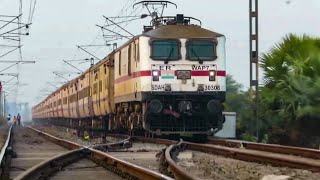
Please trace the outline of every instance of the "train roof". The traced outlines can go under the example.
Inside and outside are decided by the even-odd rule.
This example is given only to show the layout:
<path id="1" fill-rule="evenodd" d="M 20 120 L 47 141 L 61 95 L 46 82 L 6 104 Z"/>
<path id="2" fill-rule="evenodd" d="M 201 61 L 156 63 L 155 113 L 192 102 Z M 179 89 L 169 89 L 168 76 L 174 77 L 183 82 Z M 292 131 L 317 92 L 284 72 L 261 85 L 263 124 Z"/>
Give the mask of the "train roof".
<path id="1" fill-rule="evenodd" d="M 215 38 L 223 36 L 222 34 L 205 29 L 197 25 L 163 25 L 165 26 L 160 26 L 154 29 L 148 31 L 142 34 L 141 36 L 145 36 L 155 38 Z"/>
<path id="2" fill-rule="evenodd" d="M 142 36 L 146 37 L 155 38 L 171 39 L 184 38 L 211 38 L 216 39 L 216 38 L 224 36 L 225 35 L 216 32 L 205 29 L 200 26 L 196 25 L 185 25 L 176 24 L 172 25 L 167 25 L 159 26 L 154 29 L 152 29 L 139 35 L 133 37 L 125 43 L 120 46 L 115 50 L 112 53 L 117 52 L 124 47 L 131 43 L 135 40 Z"/>

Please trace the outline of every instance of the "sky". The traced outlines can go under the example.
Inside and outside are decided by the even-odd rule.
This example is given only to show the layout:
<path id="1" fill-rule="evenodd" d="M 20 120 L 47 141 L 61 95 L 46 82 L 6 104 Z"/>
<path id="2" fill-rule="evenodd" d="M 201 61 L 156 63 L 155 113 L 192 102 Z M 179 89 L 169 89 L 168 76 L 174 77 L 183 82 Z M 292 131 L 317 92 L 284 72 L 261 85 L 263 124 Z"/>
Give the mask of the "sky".
<path id="1" fill-rule="evenodd" d="M 22 59 L 29 61 L 36 61 L 36 64 L 23 64 L 11 68 L 3 72 L 8 73 L 20 72 L 19 80 L 22 85 L 18 91 L 10 92 L 8 96 L 9 101 L 28 102 L 32 104 L 38 103 L 65 80 L 53 74 L 54 71 L 67 71 L 71 73 L 61 75 L 67 79 L 71 79 L 76 76 L 77 70 L 62 62 L 64 60 L 84 59 L 90 56 L 76 47 L 76 45 L 104 44 L 101 31 L 96 25 L 105 25 L 105 20 L 102 15 L 109 17 L 113 16 L 134 14 L 135 15 L 147 13 L 146 9 L 139 6 L 134 9 L 131 5 L 135 0 L 54 0 L 37 0 L 29 36 L 24 36 L 22 40 Z M 202 27 L 225 35 L 227 40 L 226 48 L 227 58 L 227 74 L 233 75 L 234 79 L 242 84 L 246 89 L 249 85 L 249 7 L 248 0 L 172 0 L 178 7 L 169 6 L 165 11 L 165 15 L 174 15 L 180 13 L 200 19 L 202 23 Z M 269 51 L 275 43 L 280 42 L 285 35 L 292 33 L 300 35 L 307 34 L 313 36 L 320 36 L 320 20 L 318 16 L 320 8 L 320 0 L 259 0 L 259 28 L 260 40 L 259 47 L 260 55 Z M 0 0 L 0 14 L 7 14 L 18 15 L 19 0 Z M 133 21 L 125 28 L 135 35 L 142 33 L 143 25 L 148 25 L 150 21 L 149 17 L 141 20 Z M 88 47 L 87 50 L 101 59 L 111 51 L 111 47 Z M 34 3 L 34 0 L 23 0 L 23 22 L 28 21 L 30 1 Z M 91 65 L 88 63 L 70 62 L 82 71 L 86 69 Z M 19 56 L 17 51 L 0 60 L 16 60 Z M 5 68 L 11 64 L 0 63 L 0 70 Z M 11 77 L 0 76 L 0 80 L 7 81 Z M 13 43 L 0 39 L 0 44 Z M 0 55 L 7 50 L 0 46 Z M 120 46 L 125 40 L 117 42 Z M 0 29 L 0 33 L 5 30 Z M 125 33 L 120 31 L 121 35 Z"/>

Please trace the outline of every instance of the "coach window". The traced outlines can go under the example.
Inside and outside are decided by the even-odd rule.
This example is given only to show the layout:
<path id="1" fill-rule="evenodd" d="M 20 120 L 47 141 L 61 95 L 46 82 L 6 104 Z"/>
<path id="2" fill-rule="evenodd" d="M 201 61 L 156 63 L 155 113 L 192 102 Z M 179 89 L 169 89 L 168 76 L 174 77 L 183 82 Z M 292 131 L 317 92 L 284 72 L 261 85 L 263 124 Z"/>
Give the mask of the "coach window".
<path id="1" fill-rule="evenodd" d="M 212 41 L 208 40 L 189 40 L 186 44 L 186 51 L 187 49 L 186 59 L 193 61 L 212 61 L 216 59 L 217 58 L 216 53 L 216 43 Z"/>
<path id="2" fill-rule="evenodd" d="M 167 39 L 165 40 L 152 40 L 151 43 L 151 58 L 154 60 L 161 60 L 166 61 L 175 60 L 179 60 L 180 58 L 180 42 L 177 40 L 173 40 Z"/>

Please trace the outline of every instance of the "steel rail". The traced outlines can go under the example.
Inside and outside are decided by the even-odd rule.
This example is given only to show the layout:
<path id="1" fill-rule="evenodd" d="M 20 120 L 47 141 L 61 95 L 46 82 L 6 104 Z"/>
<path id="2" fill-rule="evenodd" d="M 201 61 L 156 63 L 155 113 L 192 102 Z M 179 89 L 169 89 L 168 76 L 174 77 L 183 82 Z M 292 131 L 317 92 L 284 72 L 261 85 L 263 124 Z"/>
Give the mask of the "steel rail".
<path id="1" fill-rule="evenodd" d="M 320 172 L 320 163 L 319 159 L 320 155 L 318 150 L 309 149 L 283 146 L 273 145 L 269 145 L 254 143 L 247 143 L 242 145 L 235 143 L 229 143 L 229 147 L 225 147 L 212 145 L 208 144 L 200 144 L 188 142 L 183 142 L 187 149 L 209 153 L 246 161 L 251 161 L 261 163 L 268 163 L 277 166 L 285 166 L 295 168 L 306 169 L 310 170 L 314 172 Z M 136 136 L 132 136 L 131 139 L 139 141 L 154 143 L 159 143 L 163 144 L 170 145 L 178 141 L 166 140 L 167 139 L 148 138 Z M 287 154 L 281 157 L 281 153 Z M 243 146 L 247 149 L 238 148 Z M 288 155 L 295 155 L 289 158 Z M 303 159 L 305 158 L 314 158 L 312 159 Z M 288 149 L 291 149 L 291 151 L 287 152 Z M 277 147 L 282 147 L 282 149 Z"/>
<path id="2" fill-rule="evenodd" d="M 171 145 L 166 149 L 165 154 L 165 159 L 168 164 L 168 166 L 170 170 L 170 172 L 172 172 L 175 178 L 175 179 L 180 180 L 193 180 L 193 179 L 197 180 L 200 178 L 195 177 L 188 172 L 188 171 L 177 164 L 176 163 L 172 158 L 173 154 L 175 154 L 175 151 L 181 151 L 179 150 L 178 150 L 182 144 L 182 142 L 179 143 L 175 145 Z M 174 158 L 176 158 L 175 156 Z"/>
<path id="3" fill-rule="evenodd" d="M 1 150 L 0 155 L 0 163 L 1 165 L 5 154 L 10 141 L 11 135 L 12 125 L 11 125 L 8 132 L 7 138 Z"/>
<path id="4" fill-rule="evenodd" d="M 30 127 L 26 127 L 36 132 L 40 135 L 41 135 L 46 139 L 47 139 L 52 142 L 66 148 L 67 149 L 71 150 L 78 149 L 82 148 L 83 146 L 79 144 L 66 140 L 56 137 L 47 133 L 41 131 L 37 129 Z"/>
<path id="5" fill-rule="evenodd" d="M 241 145 L 239 142 L 232 141 L 227 143 L 228 147 L 226 147 L 208 144 L 200 144 L 187 142 L 179 143 L 179 145 L 171 145 L 178 142 L 177 141 L 154 138 L 149 138 L 138 136 L 133 136 L 129 139 L 127 135 L 119 135 L 109 134 L 115 137 L 128 138 L 121 142 L 121 145 L 114 143 L 114 146 L 123 146 L 126 141 L 139 141 L 169 145 L 165 152 L 165 159 L 171 171 L 176 179 L 198 179 L 191 175 L 185 170 L 177 165 L 172 156 L 179 146 L 183 146 L 187 149 L 197 151 L 213 154 L 220 155 L 231 158 L 246 161 L 251 161 L 261 163 L 266 163 L 278 166 L 285 166 L 295 168 L 306 169 L 315 172 L 320 172 L 320 161 L 306 158 L 313 158 L 319 151 L 302 148 L 286 147 L 289 148 L 298 149 L 297 153 L 286 153 L 303 157 L 297 157 L 286 155 L 281 156 L 281 152 L 285 152 L 285 150 L 268 150 L 268 148 L 263 148 L 257 143 L 247 143 Z M 157 179 L 148 176 L 144 173 L 140 173 L 143 168 L 113 157 L 96 149 L 98 146 L 110 146 L 110 144 L 103 145 L 97 145 L 87 148 L 92 152 L 89 158 L 108 167 L 109 166 L 114 166 L 124 172 L 129 172 L 129 174 L 142 179 Z M 303 150 L 315 153 L 312 155 L 303 155 Z M 157 178 L 163 179 L 170 178 L 161 174 Z M 221 146 L 224 141 L 219 141 Z M 248 149 L 239 148 L 244 146 Z M 268 147 L 274 145 L 266 145 Z M 252 148 L 250 150 L 246 147 Z M 50 134 L 49 137 L 53 137 Z M 155 173 L 151 171 L 150 173 Z"/>
<path id="6" fill-rule="evenodd" d="M 175 144 L 178 142 L 174 140 L 173 140 L 157 138 L 150 138 L 139 136 L 130 136 L 131 138 L 131 140 L 136 141 L 147 142 L 152 143 L 163 144 L 168 145 Z M 120 134 L 107 134 L 108 136 L 119 137 L 117 138 L 122 138 L 126 137 L 126 135 Z"/>
<path id="7" fill-rule="evenodd" d="M 167 179 L 171 180 L 172 178 L 164 175 L 133 164 L 119 159 L 112 156 L 104 152 L 94 149 L 95 148 L 101 146 L 116 146 L 120 145 L 116 143 L 97 145 L 88 147 L 84 147 L 76 143 L 59 138 L 38 130 L 30 127 L 29 128 L 36 132 L 40 135 L 53 142 L 69 149 L 74 150 L 67 153 L 73 153 L 71 152 L 78 153 L 83 152 L 84 148 L 86 151 L 86 157 L 105 167 L 110 167 L 110 166 L 114 167 L 122 172 L 130 175 L 139 179 Z M 38 173 L 37 168 L 29 171 L 31 173 Z M 47 163 L 43 164 L 38 166 L 40 168 L 44 167 Z M 119 143 L 122 144 L 128 139 L 126 139 L 122 141 Z M 65 157 L 62 155 L 55 158 L 61 158 Z M 25 177 L 29 176 L 31 174 L 25 174 Z M 46 162 L 49 163 L 51 162 Z M 22 178 L 24 177 L 19 177 Z"/>
<path id="8" fill-rule="evenodd" d="M 308 159 L 301 157 L 286 155 L 276 154 L 272 152 L 267 152 L 251 150 L 244 149 L 238 148 L 233 148 L 214 145 L 204 144 L 200 144 L 185 142 L 184 143 L 187 149 L 204 152 L 214 154 L 220 155 L 231 158 L 246 161 L 251 161 L 261 163 L 268 163 L 277 166 L 285 166 L 294 168 L 305 169 L 315 172 L 320 172 L 320 160 Z"/>
<path id="9" fill-rule="evenodd" d="M 166 179 L 171 180 L 173 179 L 169 177 L 159 173 L 146 169 L 131 163 L 125 161 L 114 157 L 104 152 L 90 148 L 91 152 L 92 152 L 91 157 L 94 160 L 98 160 L 98 163 L 103 161 L 103 166 L 113 166 L 120 170 L 129 174 L 139 179 L 151 179 Z"/>
<path id="10" fill-rule="evenodd" d="M 257 143 L 245 141 L 235 140 L 219 139 L 215 139 L 209 138 L 208 141 L 209 144 L 220 145 L 228 147 L 237 148 L 243 148 L 252 150 L 256 150 L 270 152 L 299 156 L 303 157 L 316 159 L 320 159 L 320 150 L 304 148 L 289 146 L 280 145 L 274 144 L 267 144 Z"/>
<path id="11" fill-rule="evenodd" d="M 59 171 L 64 167 L 76 161 L 85 157 L 85 149 L 77 149 L 75 150 L 69 151 L 66 153 L 61 154 L 54 157 L 48 160 L 42 162 L 36 165 L 25 171 L 16 177 L 15 180 L 26 180 L 47 179 L 54 173 Z"/>
<path id="12" fill-rule="evenodd" d="M 132 147 L 132 144 L 130 143 L 131 137 L 127 137 L 127 138 L 119 142 L 114 143 L 100 144 L 95 145 L 91 146 L 90 147 L 94 149 L 99 150 L 102 148 L 106 148 L 107 151 L 114 149 L 129 148 L 129 146 Z M 130 145 L 127 145 L 128 144 Z"/>
<path id="13" fill-rule="evenodd" d="M 243 149 L 219 146 L 216 146 L 204 144 L 199 144 L 187 142 L 183 142 L 176 145 L 171 145 L 166 149 L 165 154 L 165 158 L 171 171 L 176 179 L 199 179 L 191 175 L 183 168 L 178 165 L 172 158 L 173 154 L 177 154 L 176 151 L 180 152 L 182 150 L 176 149 L 180 146 L 184 146 L 185 150 L 186 149 L 208 153 L 213 154 L 220 155 L 231 158 L 246 161 L 251 161 L 261 163 L 267 163 L 278 166 L 285 166 L 294 168 L 305 169 L 315 172 L 320 172 L 320 161 L 311 159 L 308 160 L 294 157 L 284 156 L 273 154 L 271 154 L 275 152 L 268 153 L 264 153 L 260 151 L 250 151 Z M 173 158 L 176 159 L 176 157 Z"/>

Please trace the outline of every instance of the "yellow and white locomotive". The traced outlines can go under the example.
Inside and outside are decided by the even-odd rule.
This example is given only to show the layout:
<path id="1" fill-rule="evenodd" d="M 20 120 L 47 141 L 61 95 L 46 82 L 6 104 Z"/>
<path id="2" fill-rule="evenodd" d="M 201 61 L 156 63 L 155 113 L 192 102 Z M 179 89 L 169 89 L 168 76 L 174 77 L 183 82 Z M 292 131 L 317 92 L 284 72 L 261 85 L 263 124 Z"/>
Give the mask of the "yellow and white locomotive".
<path id="1" fill-rule="evenodd" d="M 152 26 L 145 27 L 143 33 L 134 37 L 117 49 L 112 52 L 102 60 L 78 77 L 64 85 L 39 104 L 33 108 L 33 119 L 37 121 L 48 121 L 52 123 L 78 127 L 84 124 L 94 127 L 97 122 L 103 121 L 98 126 L 111 130 L 123 130 L 133 132 L 140 130 L 153 134 L 183 134 L 187 133 L 198 134 L 207 134 L 214 133 L 222 128 L 224 117 L 222 113 L 226 90 L 225 53 L 225 37 L 221 34 L 205 29 L 198 25 L 190 24 L 193 18 L 180 15 L 170 17 L 158 17 L 152 20 Z"/>

